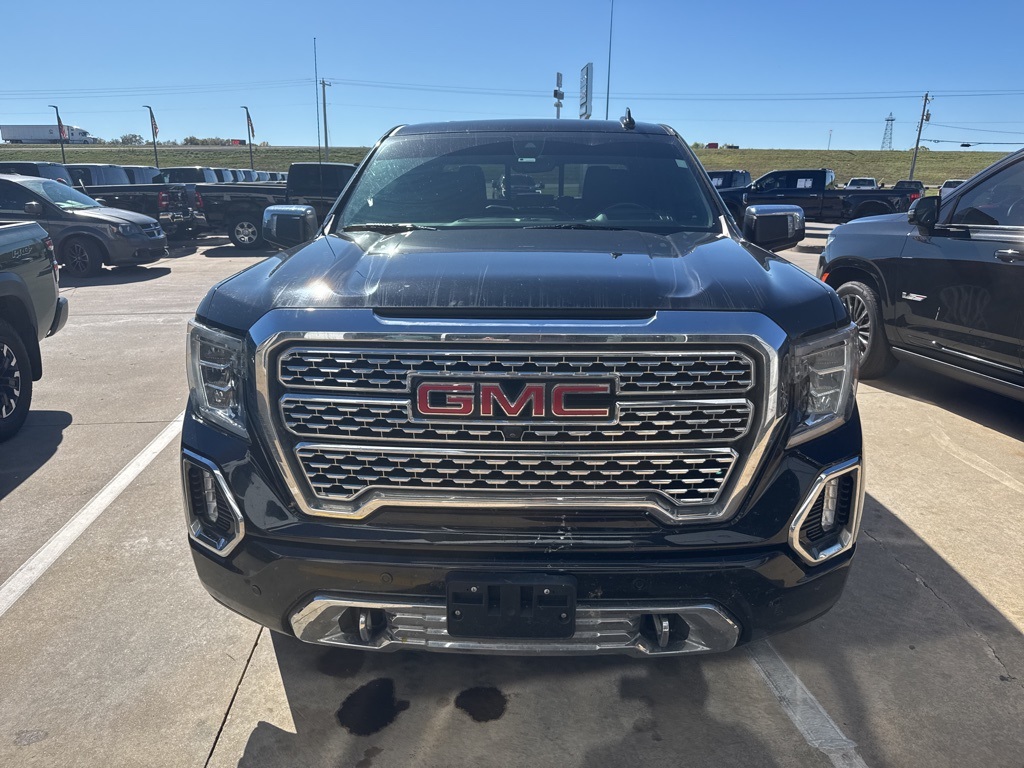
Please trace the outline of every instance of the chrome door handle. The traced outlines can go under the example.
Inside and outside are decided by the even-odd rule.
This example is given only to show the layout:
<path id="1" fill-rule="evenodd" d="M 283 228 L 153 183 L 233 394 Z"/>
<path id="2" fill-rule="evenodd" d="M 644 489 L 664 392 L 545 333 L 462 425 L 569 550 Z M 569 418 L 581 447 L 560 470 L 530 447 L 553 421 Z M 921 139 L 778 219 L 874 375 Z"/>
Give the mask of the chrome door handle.
<path id="1" fill-rule="evenodd" d="M 1024 252 L 1011 249 L 1002 249 L 995 252 L 995 257 L 1000 260 L 1009 263 L 1013 263 L 1019 261 L 1024 260 Z"/>

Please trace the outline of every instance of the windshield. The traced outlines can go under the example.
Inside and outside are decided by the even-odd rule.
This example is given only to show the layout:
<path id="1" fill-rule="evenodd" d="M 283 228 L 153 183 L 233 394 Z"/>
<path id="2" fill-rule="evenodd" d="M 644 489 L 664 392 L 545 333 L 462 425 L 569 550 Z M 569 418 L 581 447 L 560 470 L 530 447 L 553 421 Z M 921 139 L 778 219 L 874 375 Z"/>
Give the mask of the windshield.
<path id="1" fill-rule="evenodd" d="M 531 133 L 483 132 L 400 136 L 386 141 L 365 168 L 337 219 L 337 229 L 378 224 L 405 224 L 451 228 L 478 227 L 505 228 L 542 227 L 632 229 L 664 234 L 683 230 L 710 231 L 717 226 L 711 203 L 677 138 L 665 135 L 604 133 Z"/>
<path id="2" fill-rule="evenodd" d="M 100 207 L 96 201 L 89 197 L 60 182 L 48 179 L 37 178 L 20 181 L 22 185 L 48 200 L 63 210 L 75 210 Z"/>

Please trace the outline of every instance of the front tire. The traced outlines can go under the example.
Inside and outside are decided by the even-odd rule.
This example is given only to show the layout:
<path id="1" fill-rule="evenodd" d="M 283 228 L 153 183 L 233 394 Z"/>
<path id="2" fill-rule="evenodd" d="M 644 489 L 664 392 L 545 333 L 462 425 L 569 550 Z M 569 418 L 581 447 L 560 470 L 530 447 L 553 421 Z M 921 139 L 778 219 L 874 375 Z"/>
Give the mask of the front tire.
<path id="1" fill-rule="evenodd" d="M 237 248 L 248 250 L 259 248 L 264 244 L 261 229 L 261 222 L 255 217 L 249 214 L 239 214 L 231 219 L 228 226 L 228 234 L 231 241 Z"/>
<path id="2" fill-rule="evenodd" d="M 23 340 L 16 330 L 6 321 L 0 320 L 0 442 L 8 440 L 18 432 L 26 420 L 31 404 L 33 388 L 33 376 L 30 360 Z"/>
<path id="3" fill-rule="evenodd" d="M 101 273 L 104 259 L 104 255 L 99 245 L 90 239 L 79 237 L 73 237 L 68 240 L 62 249 L 61 263 L 68 274 L 77 277 L 96 277 Z"/>
<path id="4" fill-rule="evenodd" d="M 866 284 L 854 281 L 841 285 L 837 292 L 843 304 L 857 328 L 857 342 L 860 355 L 860 377 L 864 379 L 878 378 L 890 371 L 897 363 L 885 334 L 881 309 L 881 302 L 875 290 Z"/>

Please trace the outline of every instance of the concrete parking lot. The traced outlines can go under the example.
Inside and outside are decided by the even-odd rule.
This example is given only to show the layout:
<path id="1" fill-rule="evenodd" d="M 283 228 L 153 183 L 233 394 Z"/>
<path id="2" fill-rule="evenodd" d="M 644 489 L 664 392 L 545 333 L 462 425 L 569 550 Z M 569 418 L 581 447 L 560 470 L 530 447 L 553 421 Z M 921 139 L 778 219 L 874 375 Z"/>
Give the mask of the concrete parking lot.
<path id="1" fill-rule="evenodd" d="M 182 522 L 176 422 L 186 403 L 184 326 L 209 285 L 266 255 L 233 249 L 222 237 L 174 247 L 170 258 L 145 268 L 106 271 L 101 279 L 64 283 L 72 317 L 62 333 L 44 343 L 44 371 L 25 430 L 0 450 L 0 765 L 5 766 L 594 766 L 1023 766 L 1024 754 L 1024 405 L 902 365 L 885 379 L 860 384 L 859 395 L 868 455 L 868 496 L 859 550 L 847 590 L 836 609 L 812 625 L 726 655 L 665 660 L 503 658 L 405 653 L 373 655 L 308 646 L 263 630 L 214 603 L 195 577 Z M 784 255 L 811 271 L 829 228 L 812 224 L 803 247 Z"/>

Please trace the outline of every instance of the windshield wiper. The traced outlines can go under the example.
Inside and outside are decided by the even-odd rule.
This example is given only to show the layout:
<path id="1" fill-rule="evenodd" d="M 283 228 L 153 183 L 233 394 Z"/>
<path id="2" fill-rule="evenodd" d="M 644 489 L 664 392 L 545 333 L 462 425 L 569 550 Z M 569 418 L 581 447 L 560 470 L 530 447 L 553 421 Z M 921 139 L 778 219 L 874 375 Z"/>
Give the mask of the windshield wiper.
<path id="1" fill-rule="evenodd" d="M 345 232 L 375 232 L 383 234 L 392 234 L 404 232 L 423 230 L 436 230 L 436 227 L 421 225 L 410 223 L 368 223 L 364 224 L 350 225 L 341 228 L 340 231 Z"/>

